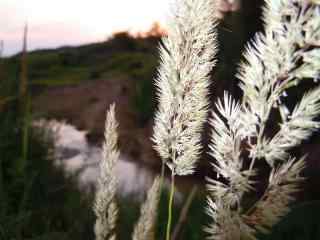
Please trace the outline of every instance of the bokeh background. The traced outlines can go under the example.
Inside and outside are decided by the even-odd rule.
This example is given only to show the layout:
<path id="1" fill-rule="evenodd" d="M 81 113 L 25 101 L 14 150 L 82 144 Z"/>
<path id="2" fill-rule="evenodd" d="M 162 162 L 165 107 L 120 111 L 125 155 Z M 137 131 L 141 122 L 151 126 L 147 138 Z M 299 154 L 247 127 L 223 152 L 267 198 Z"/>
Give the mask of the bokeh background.
<path id="1" fill-rule="evenodd" d="M 0 5 L 0 182 L 0 239 L 94 239 L 93 232 L 94 219 L 91 207 L 98 170 L 106 110 L 111 103 L 116 102 L 116 115 L 119 122 L 119 147 L 121 151 L 121 158 L 117 166 L 118 188 L 118 199 L 120 207 L 120 219 L 118 225 L 119 240 L 129 239 L 135 222 L 139 214 L 139 207 L 156 174 L 161 170 L 161 160 L 152 147 L 151 141 L 154 111 L 157 105 L 154 82 L 159 64 L 158 46 L 161 37 L 166 35 L 165 20 L 172 4 L 171 0 L 141 0 L 137 1 L 121 0 L 62 1 L 34 0 L 23 1 L 15 0 L 1 0 Z M 261 19 L 263 0 L 219 0 L 219 20 L 218 33 L 219 49 L 217 65 L 213 71 L 210 93 L 211 104 L 227 90 L 240 100 L 242 94 L 238 87 L 238 80 L 235 76 L 246 45 L 257 31 L 264 30 Z M 292 152 L 296 154 L 308 153 L 306 175 L 307 179 L 296 204 L 301 206 L 281 224 L 272 239 L 307 239 L 320 235 L 320 231 L 314 217 L 319 210 L 320 189 L 319 132 Z M 173 239 L 204 239 L 203 226 L 209 222 L 205 212 L 205 176 L 216 176 L 209 164 L 212 160 L 205 149 L 194 176 L 178 178 L 174 221 L 177 222 L 182 208 L 188 213 L 183 220 L 183 228 L 174 227 L 175 235 Z M 157 239 L 163 239 L 166 220 L 166 208 L 167 196 L 165 188 L 159 208 Z M 263 191 L 265 182 L 270 169 L 262 164 L 259 168 L 262 183 L 257 192 L 248 197 L 247 202 L 254 201 Z M 313 82 L 293 91 L 288 99 L 290 106 Z M 206 126 L 203 136 L 203 144 L 208 144 L 210 129 Z M 288 229 L 296 225 L 301 231 L 292 235 L 281 229 Z M 270 122 L 278 120 L 275 115 Z M 189 209 L 186 203 L 191 202 Z"/>

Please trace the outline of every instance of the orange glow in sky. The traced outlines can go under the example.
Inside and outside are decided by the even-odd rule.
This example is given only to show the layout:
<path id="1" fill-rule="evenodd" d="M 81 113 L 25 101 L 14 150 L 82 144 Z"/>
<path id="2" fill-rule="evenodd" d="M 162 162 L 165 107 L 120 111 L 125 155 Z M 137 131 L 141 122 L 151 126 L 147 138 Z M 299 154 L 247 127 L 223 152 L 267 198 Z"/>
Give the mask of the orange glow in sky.
<path id="1" fill-rule="evenodd" d="M 127 30 L 134 32 L 148 30 L 154 21 L 163 23 L 166 15 L 169 9 L 170 0 L 53 0 L 0 0 L 0 40 L 4 40 L 4 52 L 6 56 L 21 51 L 22 41 L 23 26 L 27 21 L 29 26 L 28 47 L 29 50 L 40 48 L 46 48 L 55 47 L 63 45 L 74 45 L 91 42 L 105 40 L 113 32 Z"/>

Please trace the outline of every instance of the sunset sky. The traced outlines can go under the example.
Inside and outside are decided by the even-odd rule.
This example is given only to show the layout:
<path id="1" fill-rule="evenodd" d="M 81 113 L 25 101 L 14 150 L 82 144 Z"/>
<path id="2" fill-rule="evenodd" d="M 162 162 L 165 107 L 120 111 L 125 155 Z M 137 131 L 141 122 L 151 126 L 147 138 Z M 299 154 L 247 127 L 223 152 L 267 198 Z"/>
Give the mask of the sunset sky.
<path id="1" fill-rule="evenodd" d="M 49 48 L 64 45 L 74 45 L 91 42 L 104 40 L 113 32 L 124 30 L 129 30 L 134 32 L 147 30 L 156 21 L 163 23 L 169 8 L 170 0 L 70 0 L 0 0 L 0 40 L 4 40 L 4 54 L 9 55 L 13 54 L 21 50 L 23 27 L 27 21 L 29 26 L 28 50 L 40 48 Z"/>

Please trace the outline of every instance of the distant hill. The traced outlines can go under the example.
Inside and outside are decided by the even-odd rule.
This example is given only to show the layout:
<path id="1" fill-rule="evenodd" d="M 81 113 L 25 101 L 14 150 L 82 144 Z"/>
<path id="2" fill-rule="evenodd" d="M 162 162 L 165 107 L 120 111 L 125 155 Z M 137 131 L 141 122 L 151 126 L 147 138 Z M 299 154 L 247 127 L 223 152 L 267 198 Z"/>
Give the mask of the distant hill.
<path id="1" fill-rule="evenodd" d="M 98 78 L 106 74 L 121 72 L 135 75 L 140 73 L 135 72 L 138 68 L 142 68 L 147 71 L 151 64 L 155 65 L 157 60 L 156 48 L 159 37 L 134 38 L 125 32 L 115 34 L 111 39 L 104 42 L 84 45 L 77 47 L 63 47 L 55 49 L 33 51 L 28 53 L 28 76 L 34 86 L 38 84 L 52 86 L 77 83 Z M 19 71 L 20 53 L 10 58 L 5 59 L 5 67 L 11 71 Z"/>
<path id="2" fill-rule="evenodd" d="M 149 118 L 143 114 L 152 114 L 152 110 L 154 106 L 150 102 L 153 97 L 153 85 L 152 81 L 158 64 L 157 47 L 160 36 L 155 36 L 139 37 L 135 38 L 124 32 L 115 34 L 111 39 L 104 42 L 89 44 L 77 47 L 62 47 L 57 49 L 47 50 L 39 50 L 28 53 L 27 61 L 28 65 L 28 77 L 31 89 L 35 97 L 42 94 L 45 89 L 61 86 L 73 86 L 84 83 L 101 79 L 120 78 L 124 77 L 136 83 L 134 89 L 130 89 L 133 100 L 132 107 L 141 112 L 141 118 Z M 20 53 L 10 58 L 5 59 L 3 66 L 7 73 L 6 80 L 14 81 L 19 78 L 20 58 Z M 141 119 L 142 122 L 147 120 Z M 145 102 L 149 102 L 146 106 Z"/>

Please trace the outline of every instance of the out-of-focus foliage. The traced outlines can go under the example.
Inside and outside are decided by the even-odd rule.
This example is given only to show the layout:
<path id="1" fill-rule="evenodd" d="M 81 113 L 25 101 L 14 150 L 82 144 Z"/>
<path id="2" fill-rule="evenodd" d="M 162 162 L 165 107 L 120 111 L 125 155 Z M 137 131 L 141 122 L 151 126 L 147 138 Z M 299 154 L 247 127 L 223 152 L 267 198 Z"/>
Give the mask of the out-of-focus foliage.
<path id="1" fill-rule="evenodd" d="M 51 135 L 41 130 L 32 127 L 32 115 L 28 106 L 30 99 L 27 83 L 23 95 L 17 93 L 21 83 L 18 79 L 20 71 L 18 60 L 8 69 L 2 67 L 0 99 L 8 99 L 0 104 L 0 239 L 68 239 L 72 238 L 81 239 L 89 239 L 92 234 L 93 215 L 91 209 L 90 198 L 78 188 L 78 184 L 73 176 L 67 176 L 63 169 L 56 166 L 52 155 L 53 145 Z M 15 68 L 18 70 L 16 75 L 8 74 L 7 70 L 11 70 Z"/>

